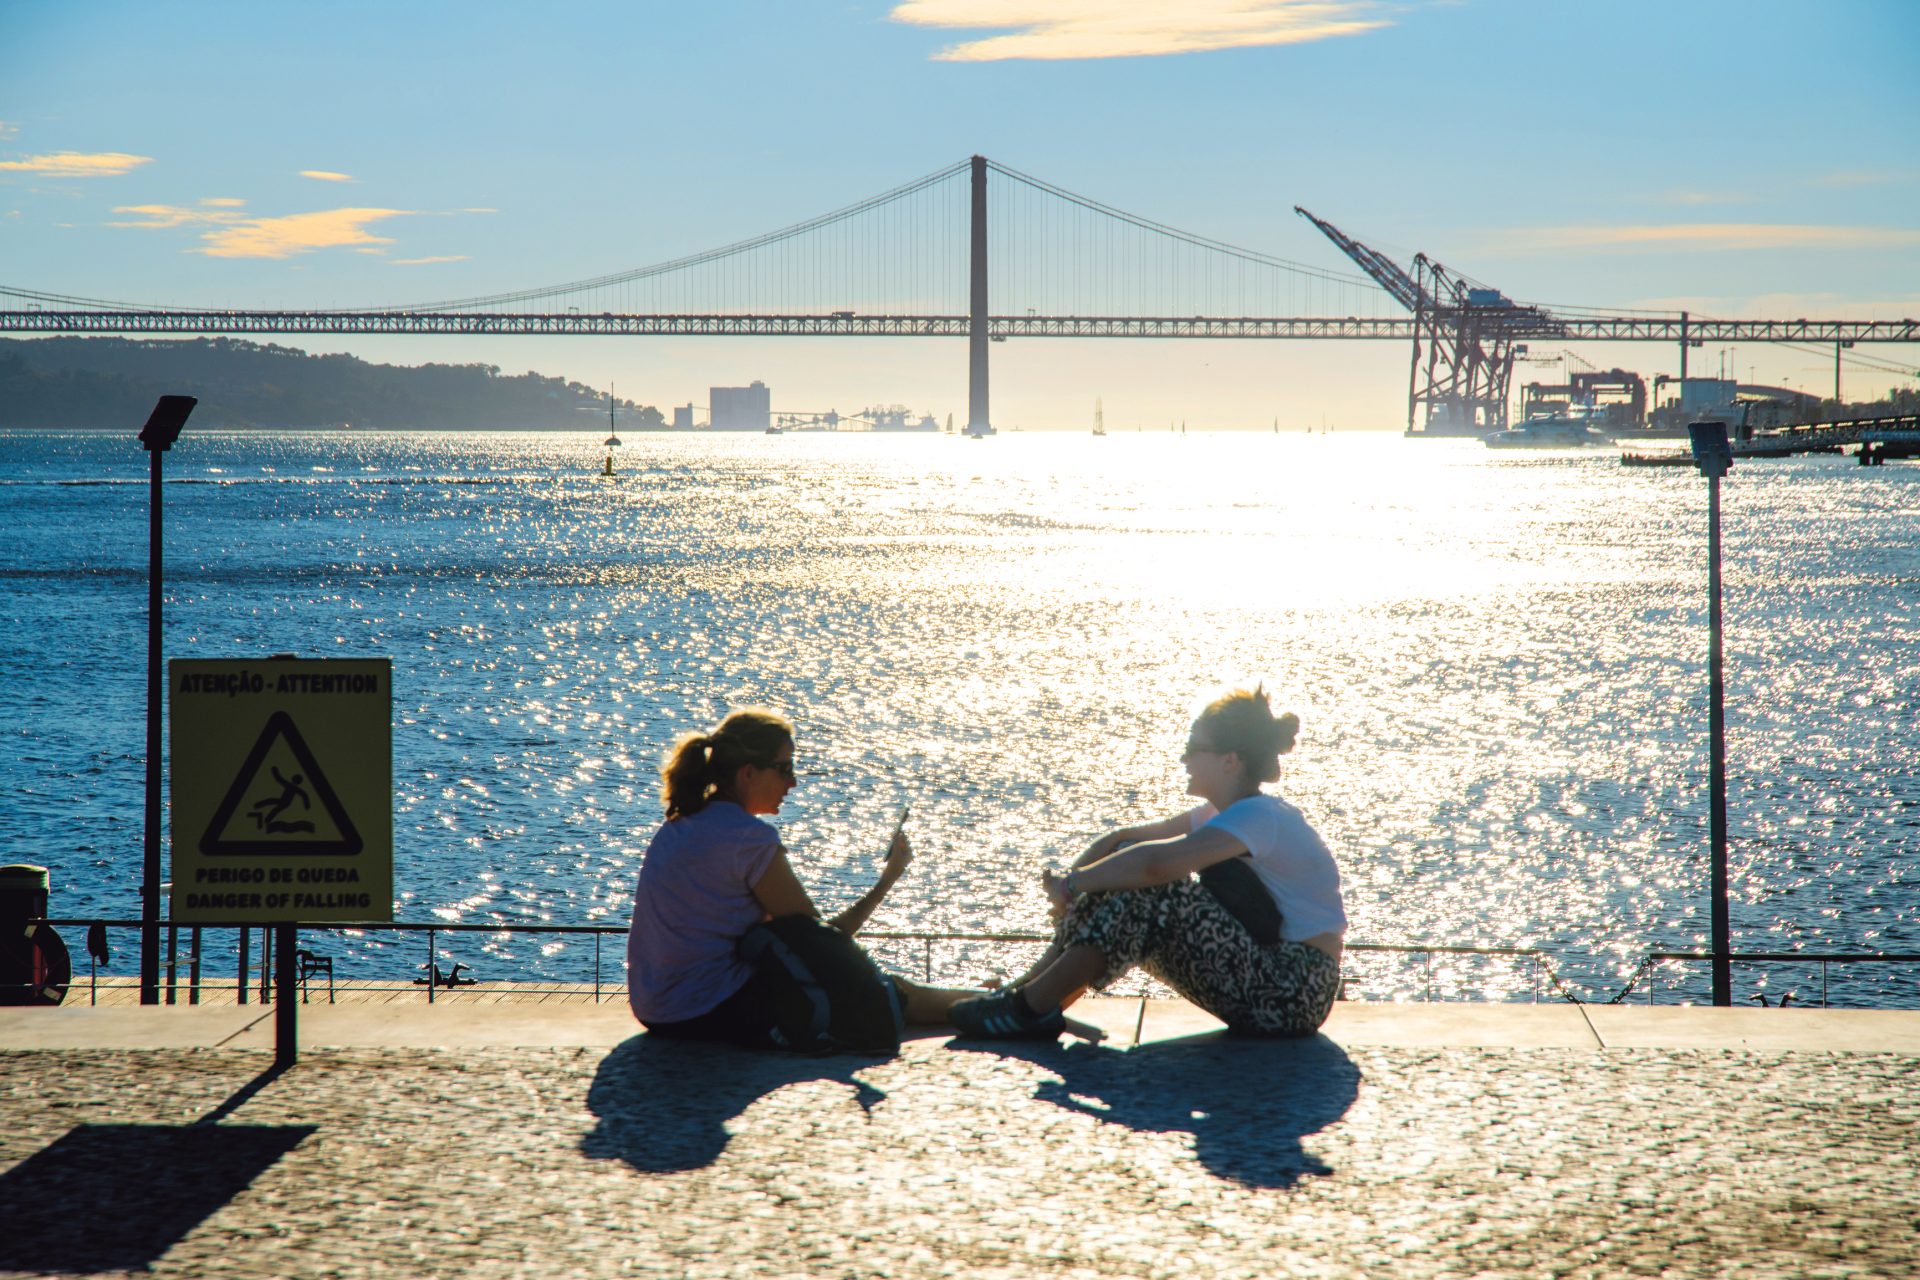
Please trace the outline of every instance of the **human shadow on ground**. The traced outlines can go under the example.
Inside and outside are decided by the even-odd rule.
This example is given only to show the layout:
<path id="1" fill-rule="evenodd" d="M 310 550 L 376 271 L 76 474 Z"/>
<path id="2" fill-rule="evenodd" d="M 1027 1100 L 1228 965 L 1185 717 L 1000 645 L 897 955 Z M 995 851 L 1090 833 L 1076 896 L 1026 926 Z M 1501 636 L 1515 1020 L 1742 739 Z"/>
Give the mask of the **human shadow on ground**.
<path id="1" fill-rule="evenodd" d="M 1339 1046 L 1324 1036 L 1271 1040 L 1210 1033 L 1119 1050 L 1090 1045 L 952 1043 L 951 1049 L 1019 1058 L 1060 1077 L 1039 1084 L 1035 1097 L 1106 1122 L 1146 1133 L 1191 1132 L 1196 1158 L 1215 1176 L 1252 1187 L 1285 1189 L 1307 1176 L 1328 1176 L 1334 1169 L 1304 1150 L 1302 1139 L 1337 1122 L 1355 1102 L 1362 1074 Z"/>
<path id="2" fill-rule="evenodd" d="M 581 1151 L 592 1159 L 618 1159 L 643 1172 L 680 1172 L 704 1167 L 716 1161 L 728 1144 L 727 1122 L 745 1112 L 755 1101 L 795 1082 L 824 1081 L 846 1084 L 864 1112 L 887 1096 L 856 1076 L 885 1059 L 854 1055 L 812 1057 L 742 1050 L 728 1045 L 666 1040 L 640 1033 L 617 1045 L 601 1063 L 588 1092 L 588 1107 L 599 1123 L 581 1141 Z"/>
<path id="3" fill-rule="evenodd" d="M 146 1270 L 182 1239 L 236 1197 L 316 1129 L 313 1125 L 230 1125 L 218 1123 L 281 1074 L 272 1069 L 242 1088 L 212 1113 L 192 1125 L 80 1124 L 0 1176 L 0 1206 L 7 1206 L 5 1231 L 0 1231 L 0 1272 L 79 1273 Z"/>

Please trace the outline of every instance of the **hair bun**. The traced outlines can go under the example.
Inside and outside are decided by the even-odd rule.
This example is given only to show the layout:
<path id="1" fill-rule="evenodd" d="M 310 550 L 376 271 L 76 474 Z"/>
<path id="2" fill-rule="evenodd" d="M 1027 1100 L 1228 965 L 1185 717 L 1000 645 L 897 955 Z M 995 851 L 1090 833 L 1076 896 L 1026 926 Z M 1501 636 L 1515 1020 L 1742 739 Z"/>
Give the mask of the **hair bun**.
<path id="1" fill-rule="evenodd" d="M 1298 715 L 1288 711 L 1273 720 L 1274 734 L 1274 745 L 1276 754 L 1285 754 L 1291 751 L 1295 743 L 1299 727 Z"/>

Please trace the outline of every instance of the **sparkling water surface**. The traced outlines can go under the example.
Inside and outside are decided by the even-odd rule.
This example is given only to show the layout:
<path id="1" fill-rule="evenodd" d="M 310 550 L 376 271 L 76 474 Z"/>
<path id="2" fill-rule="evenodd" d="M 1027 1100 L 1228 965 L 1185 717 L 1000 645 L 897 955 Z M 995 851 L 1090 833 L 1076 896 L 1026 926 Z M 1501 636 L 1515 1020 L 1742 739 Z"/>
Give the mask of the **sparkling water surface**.
<path id="1" fill-rule="evenodd" d="M 1612 997 L 1648 951 L 1707 944 L 1705 484 L 1688 469 L 1623 470 L 1610 450 L 1493 455 L 1474 442 L 1407 441 L 1389 434 L 1141 434 L 628 436 L 607 479 L 597 433 L 189 432 L 166 460 L 167 656 L 384 656 L 393 662 L 397 919 L 473 923 L 625 923 L 640 855 L 660 815 L 656 767 L 673 736 L 756 702 L 796 719 L 801 781 L 777 821 L 815 898 L 832 910 L 869 885 L 894 814 L 909 801 L 918 860 L 868 927 L 878 930 L 1037 931 L 1046 923 L 1036 875 L 1109 826 L 1185 808 L 1178 754 L 1193 711 L 1222 687 L 1262 680 L 1304 724 L 1279 788 L 1319 826 L 1341 863 L 1355 942 L 1541 947 L 1582 998 Z M 1733 943 L 1737 951 L 1920 952 L 1920 644 L 1920 464 L 1865 469 L 1833 456 L 1740 464 L 1724 486 Z M 0 432 L 0 598 L 12 633 L 0 660 L 8 750 L 0 755 L 0 859 L 49 865 L 57 915 L 138 915 L 143 782 L 148 460 L 130 436 Z M 1527 999 L 1539 978 L 1521 963 L 1354 955 L 1361 996 Z M 592 940 L 500 933 L 442 946 L 488 979 L 591 976 Z M 1920 1005 L 1920 965 L 1854 965 L 1827 975 L 1834 1004 Z M 406 976 L 423 957 L 421 942 L 374 934 L 329 939 L 341 976 Z M 1818 965 L 1739 966 L 1736 1001 L 1764 992 L 1820 998 Z M 948 942 L 935 953 L 936 976 L 970 981 L 1020 962 L 1009 948 Z M 1661 1001 L 1704 998 L 1707 967 L 1689 963 L 1649 978 Z M 231 973 L 231 935 L 213 931 L 211 971 Z M 113 971 L 133 970 L 133 935 L 123 932 Z"/>

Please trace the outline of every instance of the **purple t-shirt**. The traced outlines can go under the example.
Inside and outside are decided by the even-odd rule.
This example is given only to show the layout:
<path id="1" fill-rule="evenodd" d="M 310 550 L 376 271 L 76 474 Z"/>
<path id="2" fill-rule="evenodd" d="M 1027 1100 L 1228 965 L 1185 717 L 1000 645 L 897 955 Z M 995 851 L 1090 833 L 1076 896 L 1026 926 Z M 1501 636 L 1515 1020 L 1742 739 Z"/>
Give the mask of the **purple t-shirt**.
<path id="1" fill-rule="evenodd" d="M 646 1023 L 677 1022 L 707 1013 L 746 984 L 752 969 L 735 955 L 735 942 L 765 914 L 750 890 L 782 848 L 775 828 L 732 803 L 715 801 L 698 812 L 664 822 L 649 845 L 640 870 L 628 946 L 630 1004 L 636 1017 Z"/>

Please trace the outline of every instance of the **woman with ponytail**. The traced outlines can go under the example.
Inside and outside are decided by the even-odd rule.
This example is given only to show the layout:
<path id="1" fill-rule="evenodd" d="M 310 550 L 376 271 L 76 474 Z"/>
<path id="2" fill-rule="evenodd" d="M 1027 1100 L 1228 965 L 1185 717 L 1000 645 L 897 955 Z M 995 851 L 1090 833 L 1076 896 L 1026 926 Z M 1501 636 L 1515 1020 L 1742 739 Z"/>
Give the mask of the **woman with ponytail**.
<path id="1" fill-rule="evenodd" d="M 1114 830 L 1093 841 L 1064 875 L 1046 872 L 1042 878 L 1058 924 L 1053 946 L 1025 978 L 1008 988 L 953 1005 L 951 1019 L 965 1037 L 1051 1039 L 1063 1030 L 1063 1009 L 1091 987 L 1103 987 L 1137 965 L 1240 1033 L 1291 1036 L 1310 1035 L 1324 1022 L 1336 997 L 1346 921 L 1337 866 L 1322 840 L 1294 806 L 1261 788 L 1279 779 L 1279 756 L 1293 748 L 1298 717 L 1273 715 L 1264 689 L 1234 691 L 1213 701 L 1194 721 L 1182 758 L 1198 807 L 1149 823 Z"/>
<path id="2" fill-rule="evenodd" d="M 685 735 L 675 746 L 662 770 L 665 816 L 642 861 L 628 946 L 630 1004 L 650 1033 L 668 1038 L 719 1040 L 755 1047 L 821 1048 L 856 1047 L 837 1022 L 838 1042 L 824 1025 L 806 1026 L 809 1015 L 837 1001 L 849 1009 L 872 997 L 866 987 L 883 986 L 897 1045 L 898 1021 L 942 1023 L 951 1004 L 975 992 L 936 989 L 882 976 L 850 940 L 912 863 L 911 845 L 902 829 L 894 833 L 877 885 L 826 924 L 840 936 L 822 943 L 816 908 L 795 874 L 776 829 L 763 819 L 776 813 L 795 782 L 793 725 L 772 711 L 736 710 L 711 732 Z M 792 963 L 795 947 L 814 947 L 813 967 Z M 832 990 L 837 975 L 846 975 L 847 991 Z"/>

